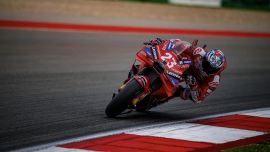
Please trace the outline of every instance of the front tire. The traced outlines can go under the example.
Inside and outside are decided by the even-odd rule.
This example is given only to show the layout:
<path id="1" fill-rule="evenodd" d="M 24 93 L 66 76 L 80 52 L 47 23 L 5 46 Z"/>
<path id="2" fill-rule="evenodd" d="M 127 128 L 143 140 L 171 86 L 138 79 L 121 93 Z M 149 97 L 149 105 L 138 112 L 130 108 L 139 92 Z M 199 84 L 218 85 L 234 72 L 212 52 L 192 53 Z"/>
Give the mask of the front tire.
<path id="1" fill-rule="evenodd" d="M 143 89 L 138 82 L 134 79 L 130 81 L 111 101 L 106 108 L 105 112 L 108 117 L 115 117 L 120 114 L 125 110 L 126 110 L 128 106 L 134 98 L 138 96 L 139 94 L 143 92 Z"/>

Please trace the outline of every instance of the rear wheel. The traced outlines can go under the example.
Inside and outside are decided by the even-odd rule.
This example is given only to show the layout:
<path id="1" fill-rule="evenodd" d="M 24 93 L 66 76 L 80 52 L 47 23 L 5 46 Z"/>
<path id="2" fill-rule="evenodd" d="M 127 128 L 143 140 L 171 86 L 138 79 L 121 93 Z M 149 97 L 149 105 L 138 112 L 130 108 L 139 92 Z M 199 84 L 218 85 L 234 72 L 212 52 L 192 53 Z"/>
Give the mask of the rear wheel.
<path id="1" fill-rule="evenodd" d="M 130 81 L 111 101 L 108 105 L 105 111 L 106 115 L 109 117 L 115 117 L 120 114 L 125 110 L 126 110 L 128 106 L 134 98 L 138 96 L 139 94 L 143 92 L 143 90 L 141 86 L 140 87 L 139 83 L 134 79 Z"/>

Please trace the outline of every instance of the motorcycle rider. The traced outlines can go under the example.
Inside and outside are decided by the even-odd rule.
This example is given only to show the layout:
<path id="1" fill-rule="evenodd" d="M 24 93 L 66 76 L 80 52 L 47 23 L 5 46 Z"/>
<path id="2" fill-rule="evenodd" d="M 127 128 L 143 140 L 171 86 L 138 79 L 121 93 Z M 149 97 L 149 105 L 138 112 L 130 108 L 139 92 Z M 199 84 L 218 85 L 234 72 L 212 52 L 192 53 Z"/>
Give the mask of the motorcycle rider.
<path id="1" fill-rule="evenodd" d="M 216 89 L 220 82 L 221 73 L 226 69 L 227 63 L 224 55 L 220 49 L 214 49 L 207 51 L 205 49 L 206 45 L 202 47 L 197 47 L 198 40 L 193 41 L 191 45 L 189 42 L 178 39 L 163 40 L 158 38 L 144 43 L 146 46 L 139 51 L 132 67 L 129 73 L 128 79 L 126 79 L 119 89 L 118 94 L 114 93 L 112 97 L 112 101 L 107 106 L 105 111 L 108 117 L 114 117 L 122 113 L 127 109 L 134 109 L 139 112 L 144 112 L 158 105 L 162 104 L 175 97 L 180 97 L 185 100 L 189 99 L 197 103 L 201 103 L 205 98 L 207 96 Z"/>
<path id="2" fill-rule="evenodd" d="M 209 94 L 215 90 L 220 83 L 220 79 L 221 73 L 225 70 L 227 66 L 227 62 L 225 57 L 222 51 L 218 49 L 212 49 L 207 51 L 203 48 L 197 46 L 198 39 L 191 44 L 189 42 L 180 40 L 181 39 L 174 39 L 164 40 L 157 38 L 150 41 L 150 45 L 155 46 L 164 43 L 164 46 L 175 51 L 179 56 L 177 57 L 184 58 L 188 57 L 191 58 L 191 63 L 190 69 L 186 76 L 186 87 L 180 86 L 174 95 L 180 97 L 184 100 L 191 100 L 195 103 L 201 103 Z"/>

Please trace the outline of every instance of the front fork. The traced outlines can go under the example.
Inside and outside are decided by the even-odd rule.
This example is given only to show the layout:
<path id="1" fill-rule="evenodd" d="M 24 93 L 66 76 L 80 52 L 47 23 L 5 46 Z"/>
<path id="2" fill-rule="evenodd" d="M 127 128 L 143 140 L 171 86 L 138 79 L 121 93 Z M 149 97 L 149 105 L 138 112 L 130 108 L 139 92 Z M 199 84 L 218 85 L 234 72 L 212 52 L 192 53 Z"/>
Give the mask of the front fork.
<path id="1" fill-rule="evenodd" d="M 129 82 L 130 81 L 134 79 L 136 80 L 143 89 L 143 92 L 135 98 L 133 99 L 131 103 L 133 107 L 136 107 L 137 103 L 143 99 L 148 95 L 151 93 L 150 86 L 150 81 L 148 77 L 146 76 L 140 75 L 136 75 L 131 78 L 129 78 L 129 80 L 120 87 L 118 91 L 121 91 Z"/>
<path id="2" fill-rule="evenodd" d="M 143 99 L 148 95 L 151 93 L 150 84 L 151 83 L 149 77 L 144 75 L 138 75 L 140 67 L 141 69 L 143 65 L 141 65 L 141 63 L 136 60 L 135 59 L 134 65 L 133 63 L 132 67 L 129 72 L 128 77 L 123 83 L 123 84 L 118 90 L 118 92 L 122 90 L 126 85 L 127 84 L 133 79 L 135 79 L 143 89 L 143 92 L 135 98 L 132 101 L 132 106 L 135 107 L 136 107 L 137 103 Z"/>

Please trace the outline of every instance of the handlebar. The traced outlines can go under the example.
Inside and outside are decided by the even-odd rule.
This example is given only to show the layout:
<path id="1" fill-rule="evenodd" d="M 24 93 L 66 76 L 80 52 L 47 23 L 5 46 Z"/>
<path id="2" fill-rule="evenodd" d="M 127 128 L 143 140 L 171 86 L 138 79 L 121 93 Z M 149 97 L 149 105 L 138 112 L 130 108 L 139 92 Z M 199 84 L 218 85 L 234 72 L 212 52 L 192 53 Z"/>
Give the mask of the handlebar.
<path id="1" fill-rule="evenodd" d="M 144 45 L 153 45 L 149 42 L 143 42 Z"/>
<path id="2" fill-rule="evenodd" d="M 205 49 L 207 46 L 205 43 L 202 48 Z"/>

